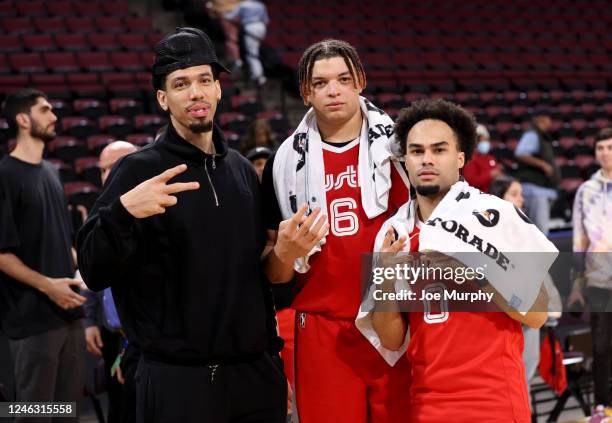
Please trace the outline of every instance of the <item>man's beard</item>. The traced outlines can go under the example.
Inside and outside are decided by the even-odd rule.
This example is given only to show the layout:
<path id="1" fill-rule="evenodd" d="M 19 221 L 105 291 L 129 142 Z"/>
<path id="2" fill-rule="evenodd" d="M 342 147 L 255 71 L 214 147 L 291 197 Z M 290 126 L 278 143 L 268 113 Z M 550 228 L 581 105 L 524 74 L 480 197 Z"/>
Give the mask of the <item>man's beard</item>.
<path id="1" fill-rule="evenodd" d="M 417 193 L 422 196 L 427 197 L 431 197 L 437 195 L 440 191 L 440 186 L 438 185 L 417 185 L 416 188 Z"/>
<path id="2" fill-rule="evenodd" d="M 212 120 L 199 123 L 191 124 L 188 126 L 190 131 L 193 133 L 204 133 L 212 131 L 213 125 L 213 121 Z"/>
<path id="3" fill-rule="evenodd" d="M 30 130 L 30 136 L 33 138 L 42 140 L 44 143 L 48 143 L 54 139 L 56 135 L 55 131 L 47 129 L 47 130 L 37 123 L 36 121 L 32 120 L 32 126 Z"/>

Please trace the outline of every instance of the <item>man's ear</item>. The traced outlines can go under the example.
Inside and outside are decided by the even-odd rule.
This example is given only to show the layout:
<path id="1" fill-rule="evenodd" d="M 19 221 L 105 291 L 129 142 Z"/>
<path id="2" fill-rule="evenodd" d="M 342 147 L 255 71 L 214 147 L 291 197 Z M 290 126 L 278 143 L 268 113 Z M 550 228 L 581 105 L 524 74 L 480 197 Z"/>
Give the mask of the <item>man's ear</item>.
<path id="1" fill-rule="evenodd" d="M 220 84 L 220 82 L 217 78 L 217 80 L 215 80 L 216 91 L 216 95 L 217 101 L 220 101 L 222 97 L 222 92 Z"/>
<path id="2" fill-rule="evenodd" d="M 29 114 L 25 113 L 18 113 L 15 117 L 16 122 L 18 127 L 21 128 L 25 129 L 29 129 L 31 125 L 31 120 Z"/>
<path id="3" fill-rule="evenodd" d="M 458 159 L 457 157 L 458 162 L 458 166 L 460 170 L 461 169 L 464 167 L 465 163 L 465 153 L 460 151 L 458 154 Z"/>
<path id="4" fill-rule="evenodd" d="M 162 90 L 157 90 L 156 95 L 158 103 L 160 107 L 163 111 L 168 111 L 166 92 Z"/>

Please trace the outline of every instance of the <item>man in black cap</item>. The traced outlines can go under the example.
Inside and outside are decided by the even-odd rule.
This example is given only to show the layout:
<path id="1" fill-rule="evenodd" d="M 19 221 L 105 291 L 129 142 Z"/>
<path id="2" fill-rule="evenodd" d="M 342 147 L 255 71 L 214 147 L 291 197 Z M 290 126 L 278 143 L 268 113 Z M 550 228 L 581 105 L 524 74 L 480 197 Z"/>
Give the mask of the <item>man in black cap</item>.
<path id="1" fill-rule="evenodd" d="M 523 134 L 515 150 L 518 166 L 515 176 L 520 180 L 523 186 L 523 194 L 525 201 L 525 207 L 527 215 L 542 232 L 547 234 L 549 229 L 550 211 L 551 204 L 557 197 L 557 190 L 560 180 L 560 172 L 555 160 L 550 133 L 552 122 L 548 109 L 541 107 L 535 109 L 532 115 L 532 127 Z"/>
<path id="2" fill-rule="evenodd" d="M 155 143 L 121 159 L 113 168 L 103 191 L 78 237 L 79 263 L 86 284 L 95 291 L 111 286 L 118 311 L 129 340 L 144 352 L 137 371 L 137 421 L 142 422 L 284 422 L 286 410 L 286 381 L 270 342 L 273 334 L 269 322 L 271 304 L 269 287 L 261 281 L 259 257 L 266 241 L 261 219 L 257 176 L 250 163 L 236 151 L 229 149 L 220 130 L 213 122 L 221 91 L 218 74 L 226 69 L 219 64 L 210 39 L 199 29 L 179 28 L 157 44 L 152 74 L 159 105 L 169 116 L 168 128 Z"/>
<path id="3" fill-rule="evenodd" d="M 260 181 L 267 161 L 272 154 L 272 150 L 266 147 L 259 146 L 251 149 L 246 153 L 246 157 L 252 164 L 258 176 Z"/>

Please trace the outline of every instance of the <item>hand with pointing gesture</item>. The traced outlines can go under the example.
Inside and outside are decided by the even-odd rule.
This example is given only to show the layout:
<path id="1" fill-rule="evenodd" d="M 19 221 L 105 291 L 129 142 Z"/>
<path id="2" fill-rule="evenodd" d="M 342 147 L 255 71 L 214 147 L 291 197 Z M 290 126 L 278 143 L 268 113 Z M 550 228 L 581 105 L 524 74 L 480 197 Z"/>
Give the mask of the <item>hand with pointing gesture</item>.
<path id="1" fill-rule="evenodd" d="M 300 208 L 292 217 L 280 223 L 275 248 L 275 253 L 283 262 L 292 262 L 296 259 L 304 256 L 324 237 L 328 230 L 328 223 L 325 215 L 321 215 L 317 222 L 317 218 L 320 214 L 320 208 L 314 209 L 312 213 L 306 217 L 305 214 L 308 209 L 308 205 L 304 204 Z"/>
<path id="2" fill-rule="evenodd" d="M 199 188 L 199 182 L 178 183 L 168 184 L 171 179 L 183 172 L 188 168 L 185 164 L 171 168 L 156 176 L 141 183 L 119 198 L 125 209 L 136 218 L 144 218 L 159 214 L 165 213 L 166 208 L 177 204 L 177 198 L 173 194 L 190 190 L 195 190 Z"/>

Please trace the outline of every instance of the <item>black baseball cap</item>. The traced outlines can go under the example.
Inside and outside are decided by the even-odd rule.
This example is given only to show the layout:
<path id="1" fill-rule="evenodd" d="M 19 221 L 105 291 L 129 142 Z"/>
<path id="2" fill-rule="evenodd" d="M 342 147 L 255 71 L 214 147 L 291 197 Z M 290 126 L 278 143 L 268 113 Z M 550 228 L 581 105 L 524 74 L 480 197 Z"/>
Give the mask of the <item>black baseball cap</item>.
<path id="1" fill-rule="evenodd" d="M 215 68 L 217 72 L 225 72 L 230 73 L 225 67 L 221 65 L 218 59 L 212 42 L 208 36 L 200 29 L 188 27 L 177 27 L 174 33 L 168 35 L 158 42 L 154 48 L 155 54 L 155 61 L 151 69 L 154 88 L 161 89 L 161 85 L 162 77 L 179 69 L 208 64 Z"/>
<path id="2" fill-rule="evenodd" d="M 249 161 L 253 161 L 260 158 L 268 158 L 272 154 L 272 150 L 266 147 L 256 147 L 246 152 L 246 157 Z"/>

